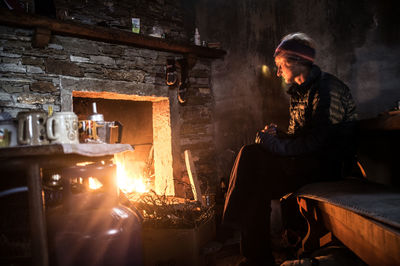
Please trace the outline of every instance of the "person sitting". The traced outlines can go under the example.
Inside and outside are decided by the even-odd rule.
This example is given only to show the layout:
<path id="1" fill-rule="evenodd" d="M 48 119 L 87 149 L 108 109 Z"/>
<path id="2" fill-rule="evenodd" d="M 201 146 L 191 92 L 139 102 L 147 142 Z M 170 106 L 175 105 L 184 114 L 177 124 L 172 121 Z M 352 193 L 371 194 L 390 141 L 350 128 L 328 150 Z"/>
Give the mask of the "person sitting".
<path id="1" fill-rule="evenodd" d="M 351 160 L 354 154 L 354 122 L 357 118 L 356 107 L 349 89 L 343 82 L 333 75 L 322 71 L 314 62 L 316 53 L 314 41 L 304 33 L 293 33 L 284 37 L 275 51 L 274 57 L 277 68 L 277 75 L 291 85 L 287 92 L 290 96 L 290 117 L 288 130 L 285 134 L 279 130 L 275 124 L 270 124 L 256 134 L 256 143 L 243 146 L 238 154 L 231 173 L 223 215 L 223 224 L 241 230 L 241 252 L 244 258 L 240 265 L 274 265 L 274 260 L 270 246 L 269 226 L 270 222 L 270 205 L 271 199 L 279 198 L 288 193 L 296 190 L 307 183 L 337 180 L 344 175 L 346 161 Z"/>

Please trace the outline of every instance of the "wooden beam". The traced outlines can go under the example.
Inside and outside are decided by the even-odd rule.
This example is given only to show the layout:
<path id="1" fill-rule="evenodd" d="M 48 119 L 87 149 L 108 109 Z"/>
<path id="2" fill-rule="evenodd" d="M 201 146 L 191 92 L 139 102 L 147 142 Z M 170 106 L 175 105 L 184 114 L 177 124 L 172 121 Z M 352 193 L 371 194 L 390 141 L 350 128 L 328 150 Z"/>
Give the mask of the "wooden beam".
<path id="1" fill-rule="evenodd" d="M 70 21 L 65 21 L 29 14 L 13 12 L 6 9 L 0 9 L 0 24 L 28 28 L 42 28 L 50 30 L 52 33 L 106 42 L 120 44 L 136 46 L 150 49 L 187 54 L 189 53 L 194 54 L 200 57 L 215 58 L 223 57 L 226 53 L 224 50 L 185 44 L 183 43 L 143 35 L 117 29 L 112 29 L 98 26 L 88 25 Z"/>
<path id="2" fill-rule="evenodd" d="M 51 36 L 51 31 L 47 29 L 43 28 L 36 28 L 35 31 L 32 41 L 32 46 L 38 48 L 43 48 L 47 46 L 50 40 Z"/>
<path id="3" fill-rule="evenodd" d="M 40 172 L 40 168 L 38 163 L 34 161 L 28 161 L 26 168 L 27 181 L 28 187 L 29 209 L 30 225 L 32 240 L 31 244 L 32 252 L 32 263 L 37 266 L 45 266 L 49 265 L 47 236 L 46 223 L 44 211 L 42 191 L 42 181 Z"/>

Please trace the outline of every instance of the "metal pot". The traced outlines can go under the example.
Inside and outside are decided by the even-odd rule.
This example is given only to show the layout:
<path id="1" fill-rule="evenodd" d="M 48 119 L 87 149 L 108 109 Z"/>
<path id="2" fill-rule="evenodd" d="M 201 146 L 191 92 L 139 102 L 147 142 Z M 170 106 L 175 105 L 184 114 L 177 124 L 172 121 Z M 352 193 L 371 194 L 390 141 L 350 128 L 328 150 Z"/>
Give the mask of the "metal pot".
<path id="1" fill-rule="evenodd" d="M 110 122 L 105 121 L 101 122 L 97 122 L 97 135 L 99 140 L 104 143 L 121 143 L 123 126 L 119 121 L 114 121 Z M 113 128 L 118 128 L 118 134 L 117 141 L 115 141 L 114 132 Z"/>
<path id="2" fill-rule="evenodd" d="M 96 122 L 96 131 L 97 139 L 99 142 L 106 143 L 121 143 L 123 125 L 118 121 L 104 121 L 104 118 L 103 114 L 101 114 L 97 113 L 97 106 L 95 102 L 92 103 L 92 108 L 93 112 L 92 114 L 88 116 L 88 120 L 91 120 Z M 114 136 L 115 134 L 113 128 L 118 128 L 118 134 L 117 141 L 114 141 L 115 137 Z"/>

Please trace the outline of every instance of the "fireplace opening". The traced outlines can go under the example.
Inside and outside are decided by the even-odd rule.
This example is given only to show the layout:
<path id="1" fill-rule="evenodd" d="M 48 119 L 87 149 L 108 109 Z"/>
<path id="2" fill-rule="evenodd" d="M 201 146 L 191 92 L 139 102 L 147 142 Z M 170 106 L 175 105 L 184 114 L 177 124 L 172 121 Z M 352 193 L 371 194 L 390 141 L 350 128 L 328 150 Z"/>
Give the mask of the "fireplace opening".
<path id="1" fill-rule="evenodd" d="M 73 92 L 73 110 L 81 121 L 87 119 L 89 115 L 93 113 L 92 107 L 92 103 L 95 102 L 97 107 L 97 112 L 103 114 L 105 121 L 117 121 L 121 123 L 123 128 L 122 133 L 121 143 L 125 144 L 129 144 L 134 147 L 134 151 L 129 151 L 115 155 L 115 162 L 117 166 L 117 176 L 119 188 L 124 192 L 129 193 L 135 192 L 140 193 L 152 191 L 159 195 L 167 195 L 174 196 L 174 188 L 172 164 L 170 113 L 169 103 L 168 99 L 163 99 L 148 100 L 149 96 L 142 100 L 131 100 L 124 97 L 100 98 L 102 93 L 92 92 Z M 114 136 L 112 142 L 117 141 L 118 130 L 113 130 Z"/>

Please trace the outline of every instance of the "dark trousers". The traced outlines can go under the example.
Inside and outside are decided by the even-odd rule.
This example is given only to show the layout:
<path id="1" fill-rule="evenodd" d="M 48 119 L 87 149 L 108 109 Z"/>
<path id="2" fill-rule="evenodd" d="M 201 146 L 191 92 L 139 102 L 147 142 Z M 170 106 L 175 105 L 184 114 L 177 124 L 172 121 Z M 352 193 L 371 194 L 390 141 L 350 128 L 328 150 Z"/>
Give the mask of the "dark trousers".
<path id="1" fill-rule="evenodd" d="M 270 209 L 271 199 L 278 199 L 288 193 L 293 192 L 305 184 L 314 182 L 321 181 L 320 160 L 318 156 L 284 157 L 272 154 L 264 149 L 261 145 L 257 144 L 243 146 L 237 157 L 231 173 L 228 191 L 225 203 L 223 221 L 224 224 L 241 230 L 242 235 L 241 246 L 241 251 L 243 256 L 254 261 L 273 261 L 270 245 Z"/>

